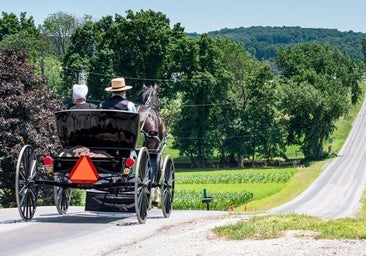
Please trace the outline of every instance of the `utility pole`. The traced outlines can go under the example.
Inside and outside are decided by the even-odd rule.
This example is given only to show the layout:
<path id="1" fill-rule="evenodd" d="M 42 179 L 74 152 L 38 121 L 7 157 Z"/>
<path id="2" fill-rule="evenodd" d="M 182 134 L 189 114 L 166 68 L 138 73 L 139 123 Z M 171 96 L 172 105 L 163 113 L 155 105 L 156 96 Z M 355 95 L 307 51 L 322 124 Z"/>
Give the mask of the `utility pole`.
<path id="1" fill-rule="evenodd" d="M 76 73 L 77 79 L 78 84 L 86 84 L 86 72 L 85 74 L 84 70 L 80 70 L 82 71 L 79 71 Z"/>
<path id="2" fill-rule="evenodd" d="M 43 83 L 45 79 L 43 78 L 45 77 L 44 72 L 45 71 L 44 68 L 44 60 L 45 59 L 41 58 L 40 66 L 41 70 L 41 75 Z"/>

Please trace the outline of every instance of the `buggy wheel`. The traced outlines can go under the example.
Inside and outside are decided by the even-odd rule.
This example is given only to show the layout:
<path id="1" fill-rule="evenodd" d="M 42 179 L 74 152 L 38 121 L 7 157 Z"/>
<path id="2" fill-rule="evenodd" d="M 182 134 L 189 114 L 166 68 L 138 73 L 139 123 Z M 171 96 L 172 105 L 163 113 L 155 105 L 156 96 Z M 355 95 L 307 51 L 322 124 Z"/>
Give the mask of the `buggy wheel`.
<path id="1" fill-rule="evenodd" d="M 151 183 L 152 169 L 150 157 L 149 153 L 146 147 L 142 147 L 139 152 L 137 160 L 137 163 L 135 171 L 135 180 L 134 195 L 135 209 L 139 224 L 143 224 L 146 222 L 147 214 L 150 206 L 151 196 Z"/>
<path id="2" fill-rule="evenodd" d="M 38 194 L 38 186 L 35 182 L 37 178 L 37 158 L 32 146 L 27 145 L 22 148 L 18 157 L 16 169 L 15 180 L 15 187 L 16 201 L 18 210 L 21 217 L 24 221 L 30 221 L 33 217 L 36 210 Z"/>
<path id="3" fill-rule="evenodd" d="M 54 198 L 56 207 L 59 214 L 62 215 L 66 214 L 70 205 L 71 197 L 72 193 L 72 189 L 71 188 L 59 187 L 54 187 Z M 60 180 L 60 178 L 55 178 L 55 180 Z"/>
<path id="4" fill-rule="evenodd" d="M 169 217 L 172 210 L 173 201 L 174 197 L 175 177 L 175 170 L 173 161 L 170 156 L 166 156 L 163 165 L 161 186 L 160 190 L 161 194 L 161 205 L 164 217 L 167 218 Z"/>

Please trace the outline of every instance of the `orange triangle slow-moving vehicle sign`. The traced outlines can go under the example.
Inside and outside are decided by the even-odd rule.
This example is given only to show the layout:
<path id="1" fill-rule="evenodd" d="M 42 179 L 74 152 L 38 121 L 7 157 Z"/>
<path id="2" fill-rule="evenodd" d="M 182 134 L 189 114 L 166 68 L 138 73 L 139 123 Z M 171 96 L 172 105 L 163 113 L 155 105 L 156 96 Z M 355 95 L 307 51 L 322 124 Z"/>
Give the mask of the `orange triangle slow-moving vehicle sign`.
<path id="1" fill-rule="evenodd" d="M 77 162 L 70 173 L 70 179 L 72 183 L 85 183 L 89 184 L 94 183 L 98 180 L 99 176 L 99 175 L 95 167 L 90 158 L 91 157 L 84 155 L 86 156 L 80 156 Z"/>

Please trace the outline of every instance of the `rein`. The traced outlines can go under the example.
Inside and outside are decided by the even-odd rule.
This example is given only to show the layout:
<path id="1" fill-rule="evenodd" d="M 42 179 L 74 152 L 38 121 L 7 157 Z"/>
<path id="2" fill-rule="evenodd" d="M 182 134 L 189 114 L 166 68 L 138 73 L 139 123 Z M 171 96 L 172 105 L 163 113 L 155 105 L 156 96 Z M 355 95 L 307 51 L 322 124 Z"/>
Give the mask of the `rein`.
<path id="1" fill-rule="evenodd" d="M 151 100 L 152 96 L 151 98 L 153 90 L 150 90 L 149 95 L 144 105 L 150 108 L 149 109 L 151 108 L 150 102 L 151 104 Z"/>

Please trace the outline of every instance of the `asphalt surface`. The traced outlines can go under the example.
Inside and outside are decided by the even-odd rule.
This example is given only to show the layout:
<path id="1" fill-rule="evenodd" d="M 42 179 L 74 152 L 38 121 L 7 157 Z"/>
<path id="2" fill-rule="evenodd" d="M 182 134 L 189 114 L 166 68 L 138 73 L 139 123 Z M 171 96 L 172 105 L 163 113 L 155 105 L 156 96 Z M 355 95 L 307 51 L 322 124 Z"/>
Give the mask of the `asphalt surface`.
<path id="1" fill-rule="evenodd" d="M 216 223 L 216 219 L 225 216 L 229 216 L 229 212 L 207 211 L 173 211 L 169 218 L 165 218 L 160 210 L 155 208 L 149 211 L 148 217 L 145 224 L 139 224 L 135 213 L 122 213 L 90 212 L 84 211 L 84 207 L 79 207 L 71 206 L 67 214 L 62 216 L 58 214 L 56 208 L 51 207 L 38 207 L 35 215 L 32 221 L 26 223 L 20 219 L 17 208 L 2 209 L 0 212 L 0 255 L 25 255 L 30 256 L 34 255 L 41 256 L 45 255 L 50 256 L 54 255 L 60 256 L 65 255 L 69 256 L 76 255 L 108 255 L 123 247 L 133 244 L 140 243 L 146 240 L 150 237 L 176 226 L 186 225 L 194 222 L 203 223 L 209 222 Z"/>

